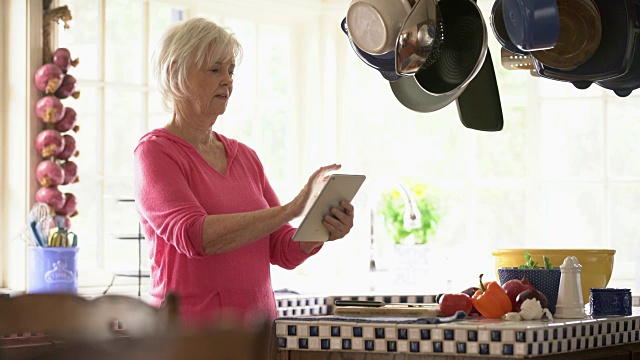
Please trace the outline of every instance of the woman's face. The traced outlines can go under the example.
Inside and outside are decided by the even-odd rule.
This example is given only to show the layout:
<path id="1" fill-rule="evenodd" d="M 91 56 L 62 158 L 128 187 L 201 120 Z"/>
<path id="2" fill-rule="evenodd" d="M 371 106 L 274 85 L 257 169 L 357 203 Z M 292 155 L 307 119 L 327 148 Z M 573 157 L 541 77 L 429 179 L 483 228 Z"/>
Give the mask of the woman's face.
<path id="1" fill-rule="evenodd" d="M 197 115 L 212 116 L 217 116 L 223 114 L 226 109 L 228 101 L 233 89 L 233 73 L 235 69 L 235 61 L 226 61 L 228 62 L 217 63 L 212 66 L 204 65 L 200 68 L 193 64 L 188 75 L 188 80 L 191 87 L 191 95 L 184 100 L 187 104 L 187 109 L 194 111 Z"/>

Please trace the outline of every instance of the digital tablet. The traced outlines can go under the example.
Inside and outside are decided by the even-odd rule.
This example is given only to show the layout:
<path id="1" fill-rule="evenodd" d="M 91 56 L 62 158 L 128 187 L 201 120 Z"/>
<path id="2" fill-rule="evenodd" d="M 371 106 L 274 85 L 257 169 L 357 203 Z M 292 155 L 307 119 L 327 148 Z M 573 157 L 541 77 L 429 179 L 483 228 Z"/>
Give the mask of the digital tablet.
<path id="1" fill-rule="evenodd" d="M 295 241 L 327 241 L 330 235 L 329 231 L 325 228 L 322 222 L 324 215 L 330 214 L 330 207 L 342 208 L 339 203 L 342 200 L 352 201 L 365 179 L 365 175 L 337 174 L 332 174 L 327 181 L 317 197 L 313 202 L 292 238 Z"/>

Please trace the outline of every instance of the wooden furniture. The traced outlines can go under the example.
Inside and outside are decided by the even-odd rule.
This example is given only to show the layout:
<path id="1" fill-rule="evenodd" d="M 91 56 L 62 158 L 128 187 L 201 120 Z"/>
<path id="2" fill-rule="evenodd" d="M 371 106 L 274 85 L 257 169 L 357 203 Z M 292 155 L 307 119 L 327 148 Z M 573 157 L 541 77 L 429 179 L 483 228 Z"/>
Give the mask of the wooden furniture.
<path id="1" fill-rule="evenodd" d="M 471 356 L 467 357 L 463 356 L 429 355 L 397 354 L 363 353 L 358 354 L 337 352 L 315 352 L 293 351 L 281 351 L 276 359 L 281 360 L 387 360 L 391 359 L 396 360 L 450 360 L 494 358 L 496 357 Z M 640 359 L 640 344 L 629 344 L 597 349 L 585 350 L 569 354 L 559 354 L 536 357 L 541 360 L 636 360 Z"/>
<path id="2" fill-rule="evenodd" d="M 213 358 L 227 360 L 246 360 L 267 359 L 271 329 L 266 322 L 257 321 L 253 326 L 231 322 L 219 322 L 207 329 L 188 329 L 179 324 L 177 316 L 178 300 L 173 296 L 168 296 L 163 307 L 156 309 L 138 298 L 116 295 L 106 295 L 90 300 L 71 294 L 30 294 L 7 299 L 0 297 L 0 334 L 32 333 L 36 341 L 24 341 L 24 337 L 0 338 L 0 359 L 31 359 L 90 359 L 95 360 L 108 359 L 177 360 Z"/>

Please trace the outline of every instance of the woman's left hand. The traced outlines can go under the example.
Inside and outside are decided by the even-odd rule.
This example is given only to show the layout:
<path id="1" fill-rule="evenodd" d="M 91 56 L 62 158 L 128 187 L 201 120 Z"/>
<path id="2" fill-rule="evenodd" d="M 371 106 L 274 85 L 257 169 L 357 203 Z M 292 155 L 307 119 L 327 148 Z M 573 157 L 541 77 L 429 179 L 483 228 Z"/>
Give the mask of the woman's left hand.
<path id="1" fill-rule="evenodd" d="M 323 225 L 329 230 L 330 234 L 329 241 L 340 239 L 348 234 L 353 226 L 354 214 L 354 207 L 350 203 L 344 200 L 339 203 L 344 209 L 344 211 L 335 207 L 331 208 L 332 215 L 326 214 L 323 219 Z"/>
<path id="2" fill-rule="evenodd" d="M 326 214 L 323 219 L 323 225 L 329 230 L 330 234 L 328 241 L 340 239 L 347 235 L 353 226 L 354 214 L 354 208 L 352 204 L 345 200 L 344 200 L 339 203 L 344 209 L 344 210 L 337 208 L 331 208 L 332 215 Z M 303 252 L 309 254 L 315 249 L 323 244 L 323 242 L 301 242 L 300 246 Z"/>

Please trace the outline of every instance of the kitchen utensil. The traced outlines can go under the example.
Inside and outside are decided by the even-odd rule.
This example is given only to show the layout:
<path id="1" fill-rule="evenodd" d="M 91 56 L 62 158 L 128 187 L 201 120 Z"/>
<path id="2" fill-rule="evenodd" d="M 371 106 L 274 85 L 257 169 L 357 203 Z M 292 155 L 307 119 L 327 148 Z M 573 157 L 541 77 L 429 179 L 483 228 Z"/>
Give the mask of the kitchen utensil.
<path id="1" fill-rule="evenodd" d="M 411 10 L 410 5 L 404 0 L 353 0 L 349 6 L 346 17 L 347 26 L 352 30 L 350 36 L 353 41 L 359 48 L 368 53 L 374 55 L 380 55 L 389 52 L 395 48 L 397 38 L 403 23 Z"/>
<path id="2" fill-rule="evenodd" d="M 581 65 L 591 58 L 597 49 L 600 43 L 602 34 L 602 26 L 598 9 L 593 2 L 593 0 L 557 0 L 557 4 L 560 17 L 560 28 L 559 37 L 557 43 L 553 48 L 546 50 L 532 51 L 531 55 L 545 65 L 558 69 L 565 70 L 571 70 Z"/>
<path id="3" fill-rule="evenodd" d="M 640 34 L 636 33 L 635 37 L 636 37 L 632 58 L 629 69 L 625 74 L 617 77 L 599 81 L 596 81 L 596 84 L 607 89 L 613 90 L 615 94 L 621 97 L 625 97 L 631 94 L 632 91 L 640 87 Z M 640 1 L 636 0 L 635 3 L 635 13 L 636 21 L 640 20 Z"/>
<path id="4" fill-rule="evenodd" d="M 555 317 L 560 318 L 582 318 L 585 316 L 583 299 L 581 285 L 581 277 L 580 275 L 582 266 L 579 263 L 578 259 L 574 256 L 568 256 L 560 267 L 561 274 Z"/>
<path id="5" fill-rule="evenodd" d="M 406 107 L 417 112 L 431 112 L 441 109 L 455 100 L 478 72 L 485 58 L 487 47 L 487 33 L 485 24 L 480 11 L 475 2 L 468 0 L 441 0 L 438 4 L 444 24 L 445 37 L 441 54 L 431 66 L 424 67 L 417 71 L 414 76 L 404 77 L 390 84 L 395 97 Z"/>
<path id="6" fill-rule="evenodd" d="M 396 44 L 395 51 L 396 57 L 395 66 L 396 72 L 400 75 L 405 76 L 415 74 L 422 66 L 430 66 L 437 58 L 440 52 L 443 39 L 443 25 L 441 15 L 436 0 L 418 0 L 402 25 Z"/>
<path id="7" fill-rule="evenodd" d="M 396 82 L 390 82 L 391 89 L 397 100 L 408 109 L 418 112 L 425 113 L 433 112 L 443 108 L 455 100 L 460 95 L 456 92 L 445 95 L 432 94 L 424 89 L 421 84 L 420 70 L 415 76 L 401 77 Z"/>
<path id="8" fill-rule="evenodd" d="M 559 17 L 558 6 L 556 0 L 502 0 L 502 8 L 505 27 L 512 43 L 516 45 L 519 49 L 526 51 L 546 49 L 554 47 L 558 41 L 559 33 Z"/>
<path id="9" fill-rule="evenodd" d="M 415 74 L 424 89 L 432 94 L 441 95 L 448 95 L 454 93 L 460 94 L 463 88 L 475 77 L 483 63 L 487 49 L 487 29 L 480 10 L 473 1 L 465 0 L 442 0 L 437 4 L 441 12 L 444 26 L 445 38 L 441 53 L 433 65 L 423 68 Z"/>
<path id="10" fill-rule="evenodd" d="M 492 28 L 494 35 L 497 40 L 502 46 L 508 50 L 513 53 L 524 55 L 528 55 L 530 53 L 528 51 L 524 51 L 515 46 L 511 41 L 507 32 L 502 7 L 502 0 L 496 0 L 492 7 L 490 18 L 490 24 Z"/>
<path id="11" fill-rule="evenodd" d="M 531 55 L 524 55 L 512 52 L 504 47 L 501 47 L 501 63 L 504 68 L 508 70 L 531 70 L 535 68 L 532 61 Z"/>
<path id="12" fill-rule="evenodd" d="M 498 131 L 502 130 L 504 122 L 499 92 L 492 60 L 488 49 L 483 64 L 480 70 L 456 100 L 459 117 L 465 127 L 482 131 Z"/>
<path id="13" fill-rule="evenodd" d="M 579 89 L 586 89 L 595 81 L 609 79 L 625 74 L 629 69 L 633 52 L 637 27 L 634 14 L 633 0 L 593 0 L 599 11 L 602 27 L 602 34 L 600 44 L 593 56 L 583 64 L 572 70 L 561 70 L 546 65 L 534 58 L 533 62 L 537 72 L 540 76 L 551 79 L 570 82 Z"/>
<path id="14" fill-rule="evenodd" d="M 365 52 L 358 48 L 351 38 L 349 34 L 346 18 L 344 18 L 341 23 L 341 27 L 343 31 L 348 38 L 350 44 L 353 50 L 362 62 L 375 69 L 378 70 L 385 79 L 392 82 L 397 80 L 401 77 L 395 72 L 395 50 L 381 55 L 372 55 Z"/>

